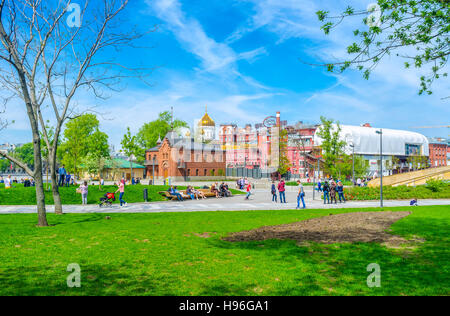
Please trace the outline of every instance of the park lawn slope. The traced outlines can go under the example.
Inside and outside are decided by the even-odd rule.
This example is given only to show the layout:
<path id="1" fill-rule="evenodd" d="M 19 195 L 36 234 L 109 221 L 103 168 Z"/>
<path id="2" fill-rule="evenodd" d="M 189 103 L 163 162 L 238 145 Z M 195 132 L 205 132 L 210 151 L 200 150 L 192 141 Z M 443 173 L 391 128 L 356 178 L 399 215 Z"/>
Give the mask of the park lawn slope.
<path id="1" fill-rule="evenodd" d="M 443 183 L 438 187 L 432 187 L 424 185 L 416 186 L 398 186 L 394 187 L 390 186 L 383 186 L 383 198 L 387 200 L 394 200 L 411 199 L 415 198 L 420 199 L 450 199 L 450 183 Z M 380 198 L 380 187 L 351 187 L 349 188 L 345 188 L 344 193 L 347 200 L 376 200 Z"/>
<path id="2" fill-rule="evenodd" d="M 29 187 L 25 188 L 22 184 L 14 184 L 13 188 L 6 190 L 3 184 L 0 185 L 0 205 L 36 205 L 35 187 Z M 168 190 L 169 186 L 153 185 L 127 185 L 125 188 L 125 194 L 124 198 L 128 203 L 144 202 L 143 193 L 144 188 L 148 190 L 148 201 L 166 201 L 165 197 L 161 196 L 158 192 Z M 89 185 L 88 204 L 95 204 L 99 203 L 99 199 L 107 192 L 113 192 L 117 191 L 117 186 L 107 185 L 102 187 L 100 192 L 98 185 Z M 81 195 L 76 192 L 76 186 L 72 186 L 70 187 L 59 187 L 62 203 L 63 204 L 81 204 Z M 45 200 L 47 205 L 53 205 L 54 203 L 51 191 L 45 191 Z M 233 194 L 244 194 L 241 191 L 230 189 Z M 180 191 L 186 188 L 186 187 L 179 186 Z M 119 203 L 118 194 L 115 203 Z"/>
<path id="3" fill-rule="evenodd" d="M 301 246 L 290 240 L 272 240 L 249 242 L 227 242 L 221 238 L 232 233 L 268 225 L 286 224 L 321 216 L 351 212 L 372 211 L 376 209 L 291 210 L 273 211 L 119 214 L 110 214 L 111 219 L 105 219 L 105 214 L 82 214 L 48 215 L 51 227 L 35 228 L 36 214 L 18 214 L 0 215 L 0 295 L 450 295 L 450 271 L 450 208 L 444 206 L 384 208 L 391 211 L 412 211 L 410 215 L 391 225 L 392 233 L 407 238 L 421 238 L 426 240 L 413 248 L 390 249 L 376 243 L 334 244 L 329 245 L 313 243 Z M 67 288 L 67 267 L 72 262 L 81 266 L 81 288 Z M 369 274 L 366 269 L 370 263 L 378 263 L 381 269 L 381 287 L 368 288 L 366 281 Z"/>

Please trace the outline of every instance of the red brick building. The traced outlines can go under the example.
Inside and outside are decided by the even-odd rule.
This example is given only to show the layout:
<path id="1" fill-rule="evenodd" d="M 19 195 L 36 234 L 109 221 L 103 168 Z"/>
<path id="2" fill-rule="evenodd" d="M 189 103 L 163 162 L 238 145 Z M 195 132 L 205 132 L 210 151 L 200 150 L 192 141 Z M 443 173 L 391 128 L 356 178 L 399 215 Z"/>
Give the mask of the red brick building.
<path id="1" fill-rule="evenodd" d="M 447 160 L 448 146 L 444 139 L 435 138 L 437 139 L 429 139 L 429 158 L 431 167 L 437 167 L 446 166 L 447 164 Z"/>
<path id="2" fill-rule="evenodd" d="M 200 177 L 221 176 L 225 175 L 225 152 L 221 149 L 219 145 L 212 145 L 196 142 L 191 138 L 184 138 L 180 137 L 174 132 L 169 132 L 162 141 L 158 140 L 157 146 L 146 151 L 146 159 L 145 163 L 146 169 L 146 176 L 151 179 L 154 173 L 155 179 L 165 179 L 169 177 L 176 179 L 181 179 L 186 180 L 193 177 Z"/>

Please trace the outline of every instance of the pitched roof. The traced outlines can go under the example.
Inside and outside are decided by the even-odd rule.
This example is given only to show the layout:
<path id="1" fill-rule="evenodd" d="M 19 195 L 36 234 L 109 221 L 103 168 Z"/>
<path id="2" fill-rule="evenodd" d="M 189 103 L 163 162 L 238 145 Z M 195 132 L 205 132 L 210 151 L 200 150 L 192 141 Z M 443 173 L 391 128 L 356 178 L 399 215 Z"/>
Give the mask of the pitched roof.
<path id="1" fill-rule="evenodd" d="M 105 162 L 105 166 L 104 167 L 108 169 L 117 168 L 126 169 L 130 168 L 130 161 L 120 158 L 115 158 Z M 131 165 L 133 169 L 144 169 L 145 167 L 136 163 L 132 162 Z"/>

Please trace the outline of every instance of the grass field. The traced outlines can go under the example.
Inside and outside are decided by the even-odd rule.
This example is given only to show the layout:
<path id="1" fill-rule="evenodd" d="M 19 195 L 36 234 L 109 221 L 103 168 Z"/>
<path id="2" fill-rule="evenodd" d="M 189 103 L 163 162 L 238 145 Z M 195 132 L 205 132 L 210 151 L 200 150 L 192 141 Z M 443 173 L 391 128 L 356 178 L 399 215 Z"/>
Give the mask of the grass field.
<path id="1" fill-rule="evenodd" d="M 24 188 L 22 184 L 14 184 L 14 187 L 8 190 L 4 189 L 4 184 L 0 184 L 0 205 L 36 205 L 35 187 L 30 187 Z M 144 202 L 143 195 L 143 190 L 147 187 L 149 201 L 162 201 L 167 200 L 157 192 L 168 190 L 169 186 L 164 186 L 156 185 L 152 186 L 146 185 L 129 185 L 125 187 L 124 200 L 130 203 L 139 202 Z M 62 203 L 63 204 L 81 204 L 81 195 L 75 192 L 77 191 L 75 185 L 70 187 L 59 187 Z M 107 192 L 113 192 L 117 191 L 117 186 L 103 186 L 101 192 L 98 186 L 89 186 L 88 200 L 88 204 L 95 204 L 99 203 L 99 199 Z M 46 200 L 46 204 L 50 205 L 54 204 L 51 191 L 46 191 L 45 194 Z M 233 194 L 244 194 L 241 191 L 230 189 Z M 178 189 L 185 189 L 186 187 L 179 186 Z M 118 194 L 115 203 L 119 203 Z"/>
<path id="2" fill-rule="evenodd" d="M 36 214 L 0 215 L 0 295 L 450 295 L 450 206 L 434 206 L 429 207 L 412 207 L 384 208 L 393 211 L 408 210 L 414 213 L 392 225 L 392 233 L 408 239 L 417 236 L 427 240 L 414 249 L 391 249 L 375 243 L 367 243 L 297 246 L 295 242 L 274 240 L 234 243 L 224 241 L 220 238 L 232 232 L 251 229 L 266 225 L 283 224 L 325 215 L 375 209 L 302 210 L 227 212 L 164 213 L 142 214 L 112 214 L 110 220 L 105 219 L 105 214 L 82 214 L 48 215 L 51 227 L 35 228 Z M 369 273 L 365 270 L 369 263 L 378 263 L 381 268 L 381 288 L 370 288 L 365 284 Z M 78 263 L 81 268 L 81 288 L 66 287 L 67 267 L 71 263 Z"/>

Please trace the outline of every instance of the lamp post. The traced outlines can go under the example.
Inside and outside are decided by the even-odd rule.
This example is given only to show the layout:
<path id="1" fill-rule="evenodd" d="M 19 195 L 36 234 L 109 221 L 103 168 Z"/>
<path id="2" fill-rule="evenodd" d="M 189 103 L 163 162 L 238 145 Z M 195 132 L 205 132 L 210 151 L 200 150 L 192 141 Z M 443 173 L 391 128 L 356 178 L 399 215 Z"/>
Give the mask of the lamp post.
<path id="1" fill-rule="evenodd" d="M 155 161 L 156 155 L 153 155 L 153 159 L 152 170 L 152 184 L 155 185 Z"/>
<path id="2" fill-rule="evenodd" d="M 352 177 L 353 187 L 355 184 L 355 172 L 354 155 L 354 147 L 355 147 L 353 143 L 352 143 L 349 145 L 352 149 Z"/>
<path id="3" fill-rule="evenodd" d="M 383 177 L 383 165 L 382 146 L 382 129 L 381 129 L 378 131 L 375 132 L 380 135 L 380 207 L 383 207 L 383 181 L 382 183 Z"/>

